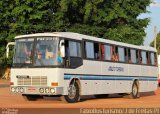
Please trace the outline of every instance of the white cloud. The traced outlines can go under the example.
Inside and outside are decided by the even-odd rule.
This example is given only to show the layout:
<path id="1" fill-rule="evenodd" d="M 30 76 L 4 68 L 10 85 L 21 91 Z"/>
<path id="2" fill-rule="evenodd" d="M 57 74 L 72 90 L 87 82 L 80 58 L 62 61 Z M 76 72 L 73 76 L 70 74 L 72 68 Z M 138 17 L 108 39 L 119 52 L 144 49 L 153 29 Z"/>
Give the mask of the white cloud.
<path id="1" fill-rule="evenodd" d="M 152 4 L 151 2 L 150 7 L 160 7 L 160 1 L 158 0 L 152 0 Z"/>

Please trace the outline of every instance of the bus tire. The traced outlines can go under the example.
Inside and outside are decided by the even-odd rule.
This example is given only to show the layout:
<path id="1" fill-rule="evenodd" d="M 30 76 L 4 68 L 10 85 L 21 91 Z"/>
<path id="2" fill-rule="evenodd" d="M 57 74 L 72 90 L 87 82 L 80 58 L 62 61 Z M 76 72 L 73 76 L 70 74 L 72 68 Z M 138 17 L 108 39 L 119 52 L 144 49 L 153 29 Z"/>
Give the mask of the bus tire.
<path id="1" fill-rule="evenodd" d="M 135 99 L 139 97 L 139 92 L 138 85 L 136 81 L 135 80 L 132 86 L 132 91 L 129 95 L 129 98 Z"/>
<path id="2" fill-rule="evenodd" d="M 23 97 L 29 101 L 35 101 L 40 97 L 37 95 L 22 95 Z"/>
<path id="3" fill-rule="evenodd" d="M 79 86 L 77 82 L 73 83 L 72 82 L 69 86 L 68 95 L 64 95 L 60 97 L 63 102 L 71 103 L 75 103 L 79 101 L 80 99 L 80 90 Z"/>
<path id="4" fill-rule="evenodd" d="M 97 94 L 99 95 L 94 95 L 95 98 L 106 98 L 110 95 L 108 94 Z"/>

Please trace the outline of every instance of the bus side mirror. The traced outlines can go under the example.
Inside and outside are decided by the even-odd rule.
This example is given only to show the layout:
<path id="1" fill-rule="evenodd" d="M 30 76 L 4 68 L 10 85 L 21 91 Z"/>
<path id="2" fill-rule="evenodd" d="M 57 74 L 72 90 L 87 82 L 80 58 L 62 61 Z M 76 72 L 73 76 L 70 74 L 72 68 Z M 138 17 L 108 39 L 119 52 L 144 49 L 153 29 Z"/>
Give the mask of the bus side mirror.
<path id="1" fill-rule="evenodd" d="M 10 57 L 9 56 L 9 48 L 10 50 L 9 46 L 13 45 L 14 47 L 15 43 L 16 42 L 9 42 L 6 47 L 6 58 Z"/>
<path id="2" fill-rule="evenodd" d="M 60 43 L 60 53 L 62 58 L 65 57 L 65 49 L 64 40 L 61 40 Z"/>

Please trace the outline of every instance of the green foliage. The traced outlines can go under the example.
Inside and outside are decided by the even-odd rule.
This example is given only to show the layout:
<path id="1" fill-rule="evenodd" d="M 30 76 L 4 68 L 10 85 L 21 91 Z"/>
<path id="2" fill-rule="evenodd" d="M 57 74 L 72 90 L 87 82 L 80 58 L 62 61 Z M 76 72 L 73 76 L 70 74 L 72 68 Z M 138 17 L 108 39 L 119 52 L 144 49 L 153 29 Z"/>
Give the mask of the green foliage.
<path id="1" fill-rule="evenodd" d="M 130 0 L 117 0 L 119 1 L 111 0 L 102 0 L 96 1 L 98 0 L 92 0 L 92 3 L 90 0 L 86 0 L 85 4 L 81 4 L 75 8 L 79 10 L 79 12 L 69 17 L 69 23 L 71 19 L 72 20 L 72 24 L 68 29 L 75 32 L 86 33 L 90 35 L 99 36 L 108 39 L 124 42 L 138 45 L 142 45 L 146 34 L 144 30 L 144 28 L 148 26 L 149 19 L 138 19 L 139 14 L 147 12 L 146 10 L 146 6 L 150 5 L 150 0 L 141 1 L 137 0 L 134 1 Z M 74 12 L 74 9 L 70 9 L 67 11 Z M 78 18 L 73 18 L 73 17 L 77 17 Z"/>
<path id="2" fill-rule="evenodd" d="M 160 31 L 157 35 L 156 40 L 156 46 L 158 55 L 160 55 Z M 150 44 L 150 46 L 154 47 L 154 42 L 153 40 Z"/>
<path id="3" fill-rule="evenodd" d="M 143 29 L 148 25 L 149 19 L 140 19 L 136 18 L 142 13 L 147 13 L 146 7 L 150 4 L 151 0 L 109 0 L 1 0 L 0 3 L 0 63 L 1 67 L 6 65 L 5 52 L 5 47 L 7 44 L 7 42 L 14 41 L 13 39 L 16 35 L 33 33 L 40 32 L 66 31 L 75 32 L 94 36 L 99 37 L 103 37 L 103 38 L 139 45 L 143 44 L 144 38 L 146 34 Z"/>
<path id="4" fill-rule="evenodd" d="M 49 24 L 52 18 L 50 15 L 49 9 L 50 5 L 50 1 L 48 0 L 11 0 L 13 1 L 7 0 L 1 0 L 0 3 L 0 26 L 0 51 L 0 67 L 4 67 L 8 64 L 11 64 L 11 60 L 12 54 L 9 59 L 6 59 L 5 54 L 5 48 L 7 44 L 7 42 L 14 41 L 14 37 L 17 35 L 24 34 L 39 32 L 52 31 L 52 29 L 50 29 L 50 26 L 45 26 Z"/>

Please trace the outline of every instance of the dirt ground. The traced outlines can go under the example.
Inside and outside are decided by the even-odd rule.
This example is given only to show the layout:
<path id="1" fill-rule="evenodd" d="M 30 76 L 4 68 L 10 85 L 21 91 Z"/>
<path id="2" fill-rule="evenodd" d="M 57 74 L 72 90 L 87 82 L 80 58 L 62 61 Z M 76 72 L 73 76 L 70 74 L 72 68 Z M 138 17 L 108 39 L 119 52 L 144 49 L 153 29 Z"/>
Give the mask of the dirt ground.
<path id="1" fill-rule="evenodd" d="M 156 108 L 160 107 L 160 88 L 159 88 L 154 92 L 141 93 L 140 96 L 140 98 L 136 99 L 131 99 L 115 94 L 110 95 L 108 98 L 104 98 L 98 99 L 93 96 L 82 96 L 81 101 L 77 103 L 71 104 L 66 103 L 62 102 L 58 97 L 51 98 L 53 97 L 44 97 L 43 99 L 39 99 L 36 101 L 28 101 L 21 96 L 22 95 L 15 94 L 11 94 L 9 91 L 9 81 L 4 80 L 0 80 L 0 108 L 50 108 L 54 109 L 61 108 L 70 108 L 74 109 L 81 108 Z"/>

